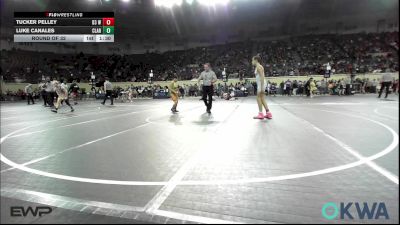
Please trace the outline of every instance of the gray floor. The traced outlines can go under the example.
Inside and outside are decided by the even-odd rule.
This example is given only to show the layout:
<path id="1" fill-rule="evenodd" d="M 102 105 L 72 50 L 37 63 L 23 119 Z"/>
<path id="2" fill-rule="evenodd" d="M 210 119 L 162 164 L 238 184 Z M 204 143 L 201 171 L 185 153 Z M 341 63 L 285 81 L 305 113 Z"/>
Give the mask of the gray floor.
<path id="1" fill-rule="evenodd" d="M 392 96 L 387 100 L 379 100 L 373 95 L 345 97 L 318 96 L 313 99 L 302 97 L 267 97 L 274 119 L 259 121 L 251 118 L 258 112 L 254 97 L 243 98 L 236 101 L 215 100 L 212 115 L 206 115 L 204 105 L 197 99 L 185 99 L 180 102 L 180 114 L 172 115 L 169 111 L 171 104 L 170 100 L 137 100 L 132 103 L 118 103 L 114 106 L 102 106 L 97 102 L 81 102 L 72 114 L 64 106 L 57 115 L 39 105 L 29 106 L 22 103 L 6 103 L 1 105 L 1 199 L 2 212 L 6 212 L 15 201 L 49 205 L 58 209 L 56 215 L 69 215 L 75 212 L 75 216 L 65 216 L 65 223 L 77 223 L 91 220 L 93 214 L 107 217 L 107 221 L 121 223 L 121 219 L 154 223 L 347 223 L 399 223 L 399 199 L 398 188 L 399 164 L 398 140 L 399 122 L 399 96 Z M 367 203 L 371 208 L 374 202 L 385 204 L 389 217 L 370 220 L 359 218 L 354 205 L 349 210 L 355 219 L 337 217 L 330 221 L 321 216 L 321 208 L 327 202 L 342 203 Z M 1 222 L 18 223 L 22 218 L 8 217 Z M 50 218 L 41 222 L 61 222 Z M 36 222 L 35 218 L 31 221 L 25 218 L 24 222 Z"/>

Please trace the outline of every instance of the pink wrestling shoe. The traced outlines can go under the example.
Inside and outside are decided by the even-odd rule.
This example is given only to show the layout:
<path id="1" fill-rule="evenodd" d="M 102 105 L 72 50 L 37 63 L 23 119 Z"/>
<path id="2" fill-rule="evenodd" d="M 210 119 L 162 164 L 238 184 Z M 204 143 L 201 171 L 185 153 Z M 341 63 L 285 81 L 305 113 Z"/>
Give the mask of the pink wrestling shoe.
<path id="1" fill-rule="evenodd" d="M 264 119 L 264 117 L 263 113 L 259 113 L 258 115 L 253 117 L 255 119 L 262 119 L 260 120 Z"/>
<path id="2" fill-rule="evenodd" d="M 265 115 L 265 118 L 268 119 L 272 119 L 272 114 L 269 110 Z"/>

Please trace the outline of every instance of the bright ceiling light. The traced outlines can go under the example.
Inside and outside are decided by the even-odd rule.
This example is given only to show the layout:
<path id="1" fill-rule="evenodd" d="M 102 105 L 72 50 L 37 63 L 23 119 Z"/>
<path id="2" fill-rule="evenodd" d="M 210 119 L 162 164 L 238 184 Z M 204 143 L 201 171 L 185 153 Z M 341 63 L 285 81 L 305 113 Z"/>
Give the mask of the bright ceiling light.
<path id="1" fill-rule="evenodd" d="M 179 6 L 182 4 L 183 0 L 154 0 L 155 6 L 160 7 L 164 7 L 171 8 L 175 5 Z M 197 2 L 203 5 L 207 6 L 226 5 L 231 1 L 229 0 L 197 0 Z M 185 0 L 187 4 L 191 5 L 194 1 L 195 0 Z"/>
<path id="2" fill-rule="evenodd" d="M 222 5 L 226 5 L 228 4 L 230 0 L 197 0 L 200 4 L 208 6 Z"/>
<path id="3" fill-rule="evenodd" d="M 183 0 L 155 0 L 155 5 L 159 7 L 164 7 L 171 8 L 175 5 L 181 6 L 179 5 L 181 5 Z"/>
<path id="4" fill-rule="evenodd" d="M 124 2 L 130 2 L 130 0 L 121 0 Z"/>

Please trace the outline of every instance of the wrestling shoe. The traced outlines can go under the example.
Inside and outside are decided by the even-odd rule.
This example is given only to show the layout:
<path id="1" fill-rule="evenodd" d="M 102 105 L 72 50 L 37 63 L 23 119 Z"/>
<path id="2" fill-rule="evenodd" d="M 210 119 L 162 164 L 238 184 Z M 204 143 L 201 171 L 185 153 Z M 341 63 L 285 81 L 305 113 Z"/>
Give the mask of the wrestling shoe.
<path id="1" fill-rule="evenodd" d="M 265 115 L 265 118 L 268 119 L 272 119 L 272 114 L 269 110 Z"/>
<path id="2" fill-rule="evenodd" d="M 263 113 L 259 113 L 258 115 L 253 117 L 253 119 L 262 119 L 260 120 L 264 119 L 264 117 Z"/>

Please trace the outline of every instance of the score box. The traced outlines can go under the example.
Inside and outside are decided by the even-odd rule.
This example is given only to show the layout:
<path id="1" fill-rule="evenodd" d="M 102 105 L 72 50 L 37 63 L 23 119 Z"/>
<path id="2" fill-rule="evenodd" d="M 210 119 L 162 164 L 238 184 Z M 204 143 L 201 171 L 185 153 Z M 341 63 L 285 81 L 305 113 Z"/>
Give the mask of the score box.
<path id="1" fill-rule="evenodd" d="M 103 26 L 103 34 L 114 34 L 114 27 L 112 26 Z"/>
<path id="2" fill-rule="evenodd" d="M 114 12 L 14 12 L 14 42 L 114 42 L 115 24 Z"/>
<path id="3" fill-rule="evenodd" d="M 114 33 L 114 28 L 115 22 L 114 18 L 103 18 L 103 34 L 109 35 L 113 35 Z"/>
<path id="4" fill-rule="evenodd" d="M 114 18 L 103 18 L 103 26 L 114 26 Z"/>

